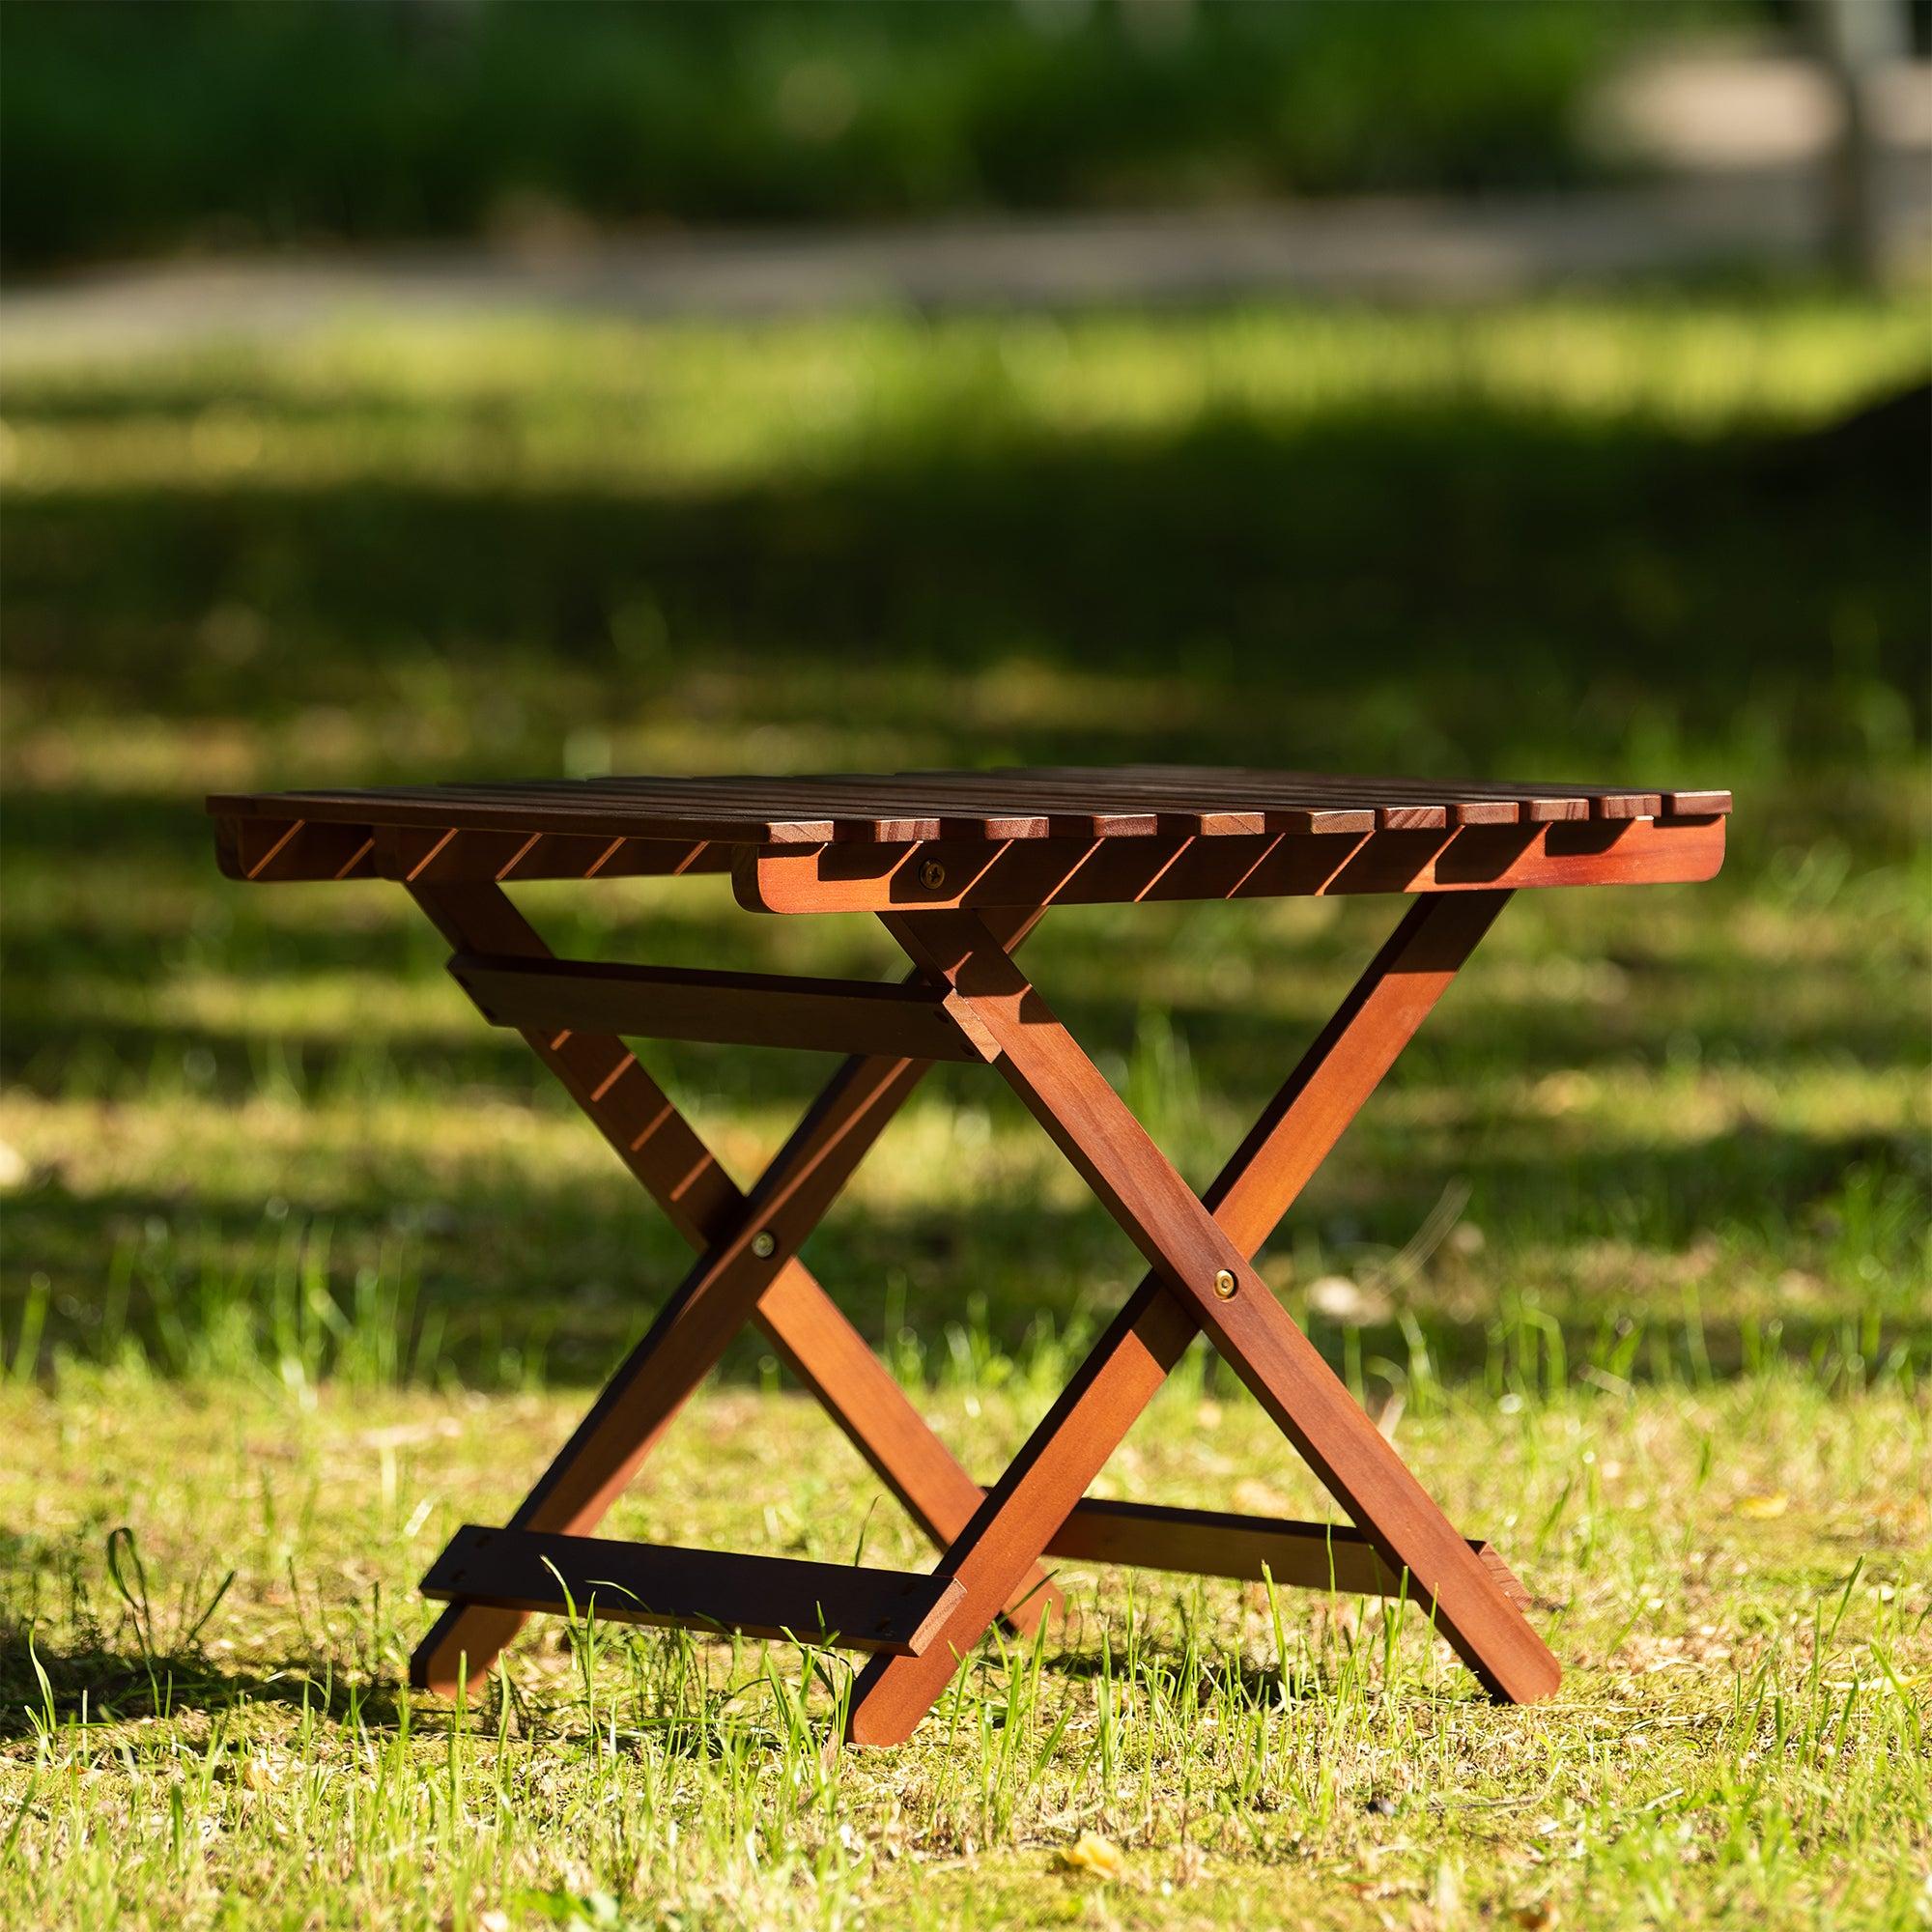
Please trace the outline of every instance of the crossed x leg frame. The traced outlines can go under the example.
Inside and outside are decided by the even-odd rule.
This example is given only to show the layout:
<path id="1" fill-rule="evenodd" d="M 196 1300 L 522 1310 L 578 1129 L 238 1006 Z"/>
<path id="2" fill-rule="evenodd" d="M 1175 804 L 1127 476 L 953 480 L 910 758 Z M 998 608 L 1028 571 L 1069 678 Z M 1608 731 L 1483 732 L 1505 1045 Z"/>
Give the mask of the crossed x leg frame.
<path id="1" fill-rule="evenodd" d="M 861 1745 L 906 1740 L 995 1620 L 1026 1633 L 1062 1603 L 1042 1558 L 1097 1559 L 1411 1599 L 1494 1697 L 1523 1703 L 1554 1691 L 1560 1668 L 1523 1615 L 1526 1594 L 1493 1550 L 1458 1533 L 1255 1271 L 1250 1262 L 1497 916 L 1507 890 L 1419 895 L 1209 1189 L 1197 1199 L 1027 980 L 1012 955 L 1039 912 L 881 914 L 915 969 L 902 988 L 639 973 L 558 963 L 496 884 L 412 884 L 409 889 L 455 950 L 452 969 L 490 1017 L 520 1028 L 698 1255 L 689 1274 L 504 1529 L 462 1528 L 422 1582 L 446 1607 L 412 1658 L 412 1682 L 449 1693 L 479 1678 L 530 1613 L 594 1599 L 599 1616 L 839 1642 L 872 1654 L 852 1691 L 847 1735 Z M 1146 1257 L 1149 1271 L 1004 1475 L 985 1492 L 955 1462 L 799 1258 L 799 1247 L 935 1057 L 990 1061 Z M 592 1531 L 681 1406 L 746 1322 L 753 1321 L 944 1554 L 930 1577 L 596 1540 Z M 741 1193 L 614 1031 L 554 1022 L 610 1010 L 612 988 L 664 1004 L 695 1000 L 708 1012 L 781 1008 L 797 985 L 794 1043 L 814 1043 L 859 1011 L 889 1048 L 849 1056 L 753 1188 Z M 1198 1331 L 1204 1332 L 1319 1476 L 1353 1528 L 1086 1499 L 1086 1491 Z M 626 1024 L 626 1031 L 731 1040 L 775 1036 L 685 1014 L 675 1022 Z M 553 975 L 615 975 L 560 1000 Z"/>

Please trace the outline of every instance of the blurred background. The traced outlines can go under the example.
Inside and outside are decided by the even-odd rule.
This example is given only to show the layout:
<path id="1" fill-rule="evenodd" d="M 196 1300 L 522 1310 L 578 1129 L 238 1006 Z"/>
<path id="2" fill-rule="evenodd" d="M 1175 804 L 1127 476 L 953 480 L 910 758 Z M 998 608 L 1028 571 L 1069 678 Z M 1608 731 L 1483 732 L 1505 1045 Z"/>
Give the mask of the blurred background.
<path id="1" fill-rule="evenodd" d="M 474 1022 L 426 927 L 390 887 L 240 889 L 217 876 L 200 797 L 211 789 L 495 777 L 1159 759 L 1734 787 L 1733 859 L 1710 888 L 1527 896 L 1311 1194 L 1267 1264 L 1276 1287 L 1357 1378 L 1491 1374 L 1510 1350 L 1634 1374 L 1694 1354 L 1722 1374 L 1787 1348 L 1842 1365 L 1926 1348 L 1927 554 L 1932 10 L 1919 3 L 1015 0 L 949 5 L 581 5 L 456 0 L 0 8 L 0 291 L 5 946 L 0 1358 L 20 1378 L 64 1360 L 305 1383 L 327 1372 L 494 1384 L 594 1378 L 683 1266 L 679 1248 L 517 1044 Z M 908 1377 L 991 1379 L 1089 1331 L 1140 1268 L 1006 1095 L 951 1070 L 933 1079 L 813 1245 L 820 1273 Z M 1036 970 L 1193 1179 L 1204 1181 L 1393 918 L 1391 906 L 1314 903 L 1049 920 Z M 883 973 L 889 951 L 866 922 L 755 922 L 714 882 L 528 893 L 558 944 L 658 960 Z M 649 1058 L 744 1179 L 786 1130 L 824 1066 L 661 1047 Z"/>

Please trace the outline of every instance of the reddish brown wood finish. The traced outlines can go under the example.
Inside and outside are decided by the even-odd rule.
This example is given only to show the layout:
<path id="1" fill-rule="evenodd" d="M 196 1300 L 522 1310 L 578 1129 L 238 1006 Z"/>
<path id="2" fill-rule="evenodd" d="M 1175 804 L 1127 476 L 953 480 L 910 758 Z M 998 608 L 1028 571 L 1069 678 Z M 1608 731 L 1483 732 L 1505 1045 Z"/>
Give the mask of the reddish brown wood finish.
<path id="1" fill-rule="evenodd" d="M 1444 1634 L 1492 1693 L 1522 1703 L 1553 1692 L 1560 1675 L 1548 1651 L 1253 1269 L 1247 1257 L 1184 1183 L 975 914 L 951 913 L 887 922 L 916 962 L 951 983 L 1000 1048 L 999 1068 L 1141 1251 L 1166 1287 L 1186 1302 L 1218 1350 L 1392 1568 L 1407 1570 Z M 1215 1289 L 1221 1271 L 1233 1273 L 1236 1290 L 1226 1297 Z"/>
<path id="2" fill-rule="evenodd" d="M 943 1548 L 978 1509 L 982 1493 L 935 1437 L 897 1384 L 794 1254 L 779 1248 L 768 1264 L 747 1254 L 739 1262 L 751 1282 L 763 1281 L 753 1317 L 789 1369 L 811 1391 L 922 1527 Z M 524 1037 L 567 1089 L 684 1237 L 708 1256 L 759 1231 L 747 1220 L 752 1206 L 620 1038 L 604 1034 L 526 1032 Z M 563 1530 L 591 1528 L 735 1328 L 730 1298 L 694 1340 L 664 1359 L 641 1388 L 651 1350 L 696 1289 L 688 1277 L 682 1301 L 674 1300 L 618 1375 L 634 1391 L 632 1403 L 611 1414 L 610 1390 L 524 1506 L 512 1526 Z M 412 894 L 456 952 L 545 960 L 549 948 L 496 885 L 412 886 Z M 517 1611 L 481 1605 L 454 1605 L 436 1622 L 412 1660 L 412 1682 L 449 1693 L 463 1678 L 477 1680 L 525 1621 Z M 923 1072 L 924 1062 L 856 1062 L 843 1068 L 817 1113 L 823 1122 L 832 1096 L 873 1097 L 868 1127 L 876 1133 Z M 1059 1594 L 1037 1571 L 1017 1582 L 1009 1615 L 1023 1630 L 1059 1603 Z M 589 1498 L 557 1497 L 555 1480 L 565 1464 L 593 1482 Z M 1019 917 L 1006 926 L 1015 945 L 1033 922 Z M 869 1140 L 848 1137 L 844 1154 L 854 1162 Z M 837 1190 L 838 1175 L 827 1172 L 825 1201 Z"/>
<path id="3" fill-rule="evenodd" d="M 1240 1579 L 1375 1596 L 1415 1595 L 1413 1581 L 1388 1568 L 1364 1533 L 1350 1526 L 1256 1518 L 1210 1511 L 1083 1498 L 1049 1541 L 1045 1553 L 1065 1558 Z M 1470 1546 L 1513 1603 L 1527 1608 L 1529 1595 L 1491 1545 L 1471 1539 Z"/>
<path id="4" fill-rule="evenodd" d="M 983 1057 L 976 1042 L 961 1032 L 937 992 L 916 983 L 895 984 L 556 960 L 521 961 L 489 955 L 457 954 L 448 968 L 491 1023 L 551 1033 L 586 1029 L 628 1037 L 807 1049 L 943 1061 L 976 1061 Z"/>
<path id="5" fill-rule="evenodd" d="M 1606 819 L 1439 830 L 1390 830 L 1341 837 L 1280 835 L 1020 841 L 823 846 L 739 852 L 732 871 L 738 899 L 749 909 L 774 913 L 896 912 L 1009 906 L 1508 890 L 1513 888 L 1699 881 L 1714 875 L 1723 861 L 1724 819 L 1715 816 L 1678 821 Z"/>
<path id="6" fill-rule="evenodd" d="M 1407 1568 L 1464 1657 L 1492 1691 L 1520 1699 L 1548 1694 L 1559 1679 L 1554 1660 L 1246 1264 L 1495 918 L 1506 893 L 1425 898 L 1410 910 L 1209 1190 L 1198 1203 L 1014 969 L 998 976 L 967 913 L 887 920 L 911 955 L 966 1000 L 1001 1049 L 1001 1069 L 1147 1254 L 1153 1266 L 941 1564 L 967 1591 L 942 1636 L 920 1660 L 874 1661 L 856 1687 L 847 1730 L 855 1743 L 891 1744 L 908 1737 L 1009 1593 L 1011 1576 L 1044 1550 L 1197 1331 L 1203 1325 L 1355 1520 L 1388 1569 Z M 1212 1283 L 1224 1266 L 1238 1282 L 1235 1299 L 1222 1302 Z"/>
<path id="7" fill-rule="evenodd" d="M 765 910 L 857 910 L 1124 899 L 1575 884 L 1704 876 L 1721 860 L 1721 827 L 1686 838 L 1691 819 L 1720 819 L 1732 803 L 1724 790 L 1510 785 L 1169 766 L 799 778 L 611 779 L 212 797 L 222 865 L 232 875 L 258 881 L 381 876 L 415 883 L 687 874 L 734 868 L 744 903 Z M 935 867 L 951 880 L 945 891 L 926 881 Z"/>
<path id="8" fill-rule="evenodd" d="M 781 779 L 626 779 L 220 797 L 210 800 L 223 870 L 253 881 L 383 877 L 403 882 L 460 955 L 452 964 L 485 1015 L 519 1028 L 699 1255 L 689 1274 L 504 1530 L 463 1529 L 424 1583 L 450 1604 L 412 1660 L 412 1680 L 446 1691 L 482 1673 L 529 1610 L 560 1606 L 552 1562 L 578 1597 L 600 1585 L 599 1614 L 842 1639 L 874 1651 L 850 1709 L 855 1741 L 885 1744 L 907 1736 L 997 1613 L 1027 1629 L 1059 1598 L 1038 1565 L 1043 1553 L 1415 1597 L 1492 1694 L 1526 1701 L 1556 1688 L 1556 1663 L 1520 1615 L 1526 1595 L 1494 1550 L 1453 1530 L 1248 1264 L 1516 887 L 1702 880 L 1722 864 L 1727 791 L 1479 784 L 1167 766 Z M 1145 1254 L 1151 1269 L 1007 1473 L 982 1494 L 799 1261 L 795 1250 L 934 1058 L 990 1059 Z M 1203 1200 L 1180 1180 L 1009 956 L 1046 904 L 1374 893 L 1421 895 Z M 595 1541 L 583 1538 L 745 1320 L 752 1319 L 946 1554 L 931 1578 Z M 557 962 L 499 889 L 508 880 L 713 873 L 730 869 L 740 901 L 759 911 L 877 911 L 915 962 L 915 981 L 900 987 Z M 1204 1329 L 1352 1518 L 1353 1529 L 1086 1500 L 1083 1492 L 1195 1334 Z M 737 1189 L 622 1041 L 622 1034 L 855 1051 L 749 1196 Z"/>
<path id="9" fill-rule="evenodd" d="M 232 816 L 216 820 L 217 857 L 228 876 L 258 883 L 387 877 L 412 884 L 731 873 L 741 904 L 778 914 L 1343 895 L 1701 881 L 1721 866 L 1726 836 L 1722 814 L 1636 819 L 1574 815 L 1500 826 L 1468 819 L 1456 829 L 1373 831 L 1352 821 L 1308 834 L 1252 829 L 1266 813 L 1198 813 L 1201 829 L 1177 828 L 1174 814 L 1149 819 L 1144 834 L 988 839 L 975 838 L 770 847 L 555 833 L 407 828 Z"/>
<path id="10" fill-rule="evenodd" d="M 713 874 L 729 870 L 732 847 L 699 840 L 637 838 L 616 836 L 468 830 L 452 827 L 428 830 L 261 816 L 224 816 L 215 819 L 217 862 L 226 876 L 256 884 L 381 877 L 408 883 L 468 883 Z"/>
<path id="11" fill-rule="evenodd" d="M 916 1655 L 929 1644 L 961 1593 L 958 1585 L 944 1577 L 782 1558 L 464 1525 L 418 1586 L 426 1597 L 519 1613 L 573 1611 L 601 1621 L 738 1632 L 754 1637 L 822 1643 L 879 1654 Z"/>
<path id="12" fill-rule="evenodd" d="M 1164 830 L 1208 837 L 1256 833 L 1338 834 L 1589 818 L 1612 820 L 1730 809 L 1727 792 L 1646 790 L 1588 785 L 1513 785 L 1236 769 L 1140 766 L 790 777 L 626 778 L 214 796 L 209 807 L 220 816 L 447 830 L 451 828 L 750 845 L 1143 837 Z"/>

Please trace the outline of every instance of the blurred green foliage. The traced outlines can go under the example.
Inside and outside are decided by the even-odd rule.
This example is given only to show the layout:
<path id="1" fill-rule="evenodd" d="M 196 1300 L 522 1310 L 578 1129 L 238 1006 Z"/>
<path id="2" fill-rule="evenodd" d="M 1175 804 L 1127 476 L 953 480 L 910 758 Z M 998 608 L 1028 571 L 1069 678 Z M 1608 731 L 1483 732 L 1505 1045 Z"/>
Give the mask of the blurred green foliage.
<path id="1" fill-rule="evenodd" d="M 696 668 L 760 679 L 767 716 L 814 717 L 821 677 L 874 679 L 863 704 L 841 703 L 839 760 L 902 762 L 907 733 L 956 735 L 975 760 L 1143 758 L 1654 780 L 1682 757 L 1851 776 L 1924 739 L 1924 397 L 1910 391 L 1932 356 L 1918 305 L 1653 298 L 1407 315 L 1371 309 L 1245 310 L 1200 318 L 848 318 L 772 326 L 461 325 L 166 355 L 140 367 L 17 368 L 11 383 L 10 668 L 84 708 L 294 717 L 317 703 L 358 708 L 412 668 L 455 665 L 519 697 L 514 715 L 462 734 L 476 769 L 554 765 L 583 688 L 635 693 L 638 714 L 587 713 L 621 733 Z M 1018 708 L 992 744 L 935 693 L 955 677 L 1025 682 L 1027 670 L 1169 693 L 1146 710 L 1092 699 Z M 688 713 L 673 763 L 748 762 L 732 746 L 695 746 Z M 436 716 L 469 701 L 436 683 L 415 696 Z M 786 763 L 821 761 L 834 747 L 785 746 Z"/>
<path id="2" fill-rule="evenodd" d="M 1579 167 L 1570 132 L 1577 93 L 1646 11 L 1599 0 L 1433 0 L 1373 6 L 1339 0 L 1233 6 L 1184 0 L 962 0 L 944 5 L 636 4 L 630 0 L 425 4 L 423 0 L 181 0 L 165 7 L 103 0 L 84 6 L 7 6 L 0 198 L 7 259 L 20 264 L 214 242 L 285 242 L 471 232 L 556 208 L 616 222 L 889 215 L 979 206 L 1032 207 L 1282 191 L 1551 185 Z"/>
<path id="3" fill-rule="evenodd" d="M 240 889 L 216 873 L 201 796 L 212 789 L 568 774 L 1153 760 L 1734 786 L 1739 810 L 1724 872 L 1698 888 L 1525 895 L 1301 1206 L 1268 1265 L 1286 1293 L 1338 1269 L 1374 1282 L 1445 1202 L 1463 1201 L 1482 1244 L 1441 1256 L 1361 1347 L 1404 1362 L 1412 1314 L 1443 1377 L 1487 1373 L 1498 1307 L 1561 1328 L 1565 1357 L 1623 1378 L 1667 1321 L 1726 1371 L 1778 1348 L 1872 1363 L 1926 1342 L 1926 664 L 1924 400 L 1899 394 L 1932 360 L 1918 302 L 1658 298 L 1538 302 L 1453 314 L 1304 308 L 1149 317 L 854 317 L 731 327 L 540 320 L 374 322 L 274 341 L 12 368 L 4 423 L 6 702 L 0 709 L 7 1019 L 0 1044 L 0 1138 L 19 1158 L 0 1272 L 0 1349 L 144 1353 L 173 1373 L 227 1375 L 259 1356 L 318 1374 L 411 1370 L 502 1381 L 595 1376 L 687 1256 L 517 1039 L 474 1023 L 429 925 L 387 887 Z M 1105 1318 L 1142 1264 L 1001 1084 L 964 1067 L 935 1074 L 813 1243 L 814 1264 L 911 1379 L 971 1375 Z M 1028 948 L 1041 984 L 1191 1179 L 1204 1183 L 1393 921 L 1386 903 L 1321 901 L 1056 914 Z M 752 919 L 714 879 L 526 889 L 534 919 L 566 953 L 861 976 L 894 970 L 872 921 Z M 650 1064 L 748 1180 L 826 1073 L 816 1059 L 657 1046 Z"/>

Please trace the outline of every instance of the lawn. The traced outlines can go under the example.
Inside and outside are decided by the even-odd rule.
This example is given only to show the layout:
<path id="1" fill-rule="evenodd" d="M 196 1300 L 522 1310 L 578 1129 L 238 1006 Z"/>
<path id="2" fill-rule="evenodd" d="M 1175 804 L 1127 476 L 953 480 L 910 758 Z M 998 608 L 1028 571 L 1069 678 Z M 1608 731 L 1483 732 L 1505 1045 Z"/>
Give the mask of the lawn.
<path id="1" fill-rule="evenodd" d="M 53 344 L 10 344 L 5 400 L 4 1029 L 0 1042 L 0 1922 L 16 1925 L 1919 1925 L 1932 1916 L 1932 1213 L 1927 1139 L 1927 491 L 1923 417 L 1876 409 L 1932 364 L 1923 305 L 1726 293 L 1557 301 L 1456 314 L 1255 309 L 1152 318 L 868 318 L 738 328 L 378 317 L 277 343 L 77 363 Z M 475 1022 L 428 926 L 387 886 L 238 888 L 215 873 L 201 793 L 274 782 L 1122 758 L 1732 785 L 1739 801 L 1728 866 L 1710 886 L 1520 897 L 1263 1257 L 1263 1272 L 1463 1526 L 1499 1542 L 1569 1674 L 1552 1705 L 1492 1709 L 1411 1614 L 1235 1584 L 1068 1570 L 1074 1619 L 1038 1648 L 982 1651 L 908 1747 L 826 1753 L 844 1661 L 590 1626 L 526 1637 L 468 1714 L 403 1688 L 420 1572 L 456 1523 L 499 1518 L 683 1265 L 684 1250 L 516 1041 Z M 951 1067 L 930 1077 L 808 1251 L 969 1468 L 999 1468 L 1141 1266 L 1000 1082 Z M 1205 1182 L 1396 916 L 1381 901 L 1065 912 L 1029 943 L 1029 966 L 1190 1179 Z M 683 1418 L 613 1519 L 613 1533 L 906 1565 L 927 1557 L 843 1443 L 750 1342 Z M 867 921 L 760 922 L 705 882 L 527 888 L 521 901 L 571 951 L 786 970 L 885 973 L 891 948 Z M 1305 1517 L 1325 1501 L 1229 1376 L 1192 1355 L 1102 1478 L 1110 1493 Z M 645 1059 L 743 1180 L 827 1071 L 809 1057 L 669 1047 Z"/>

